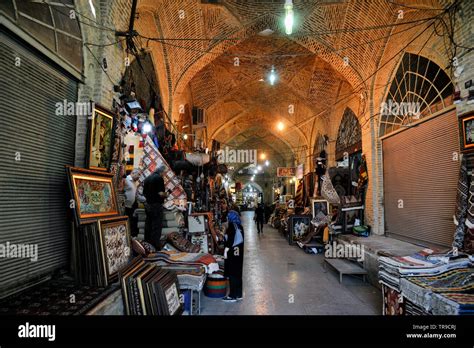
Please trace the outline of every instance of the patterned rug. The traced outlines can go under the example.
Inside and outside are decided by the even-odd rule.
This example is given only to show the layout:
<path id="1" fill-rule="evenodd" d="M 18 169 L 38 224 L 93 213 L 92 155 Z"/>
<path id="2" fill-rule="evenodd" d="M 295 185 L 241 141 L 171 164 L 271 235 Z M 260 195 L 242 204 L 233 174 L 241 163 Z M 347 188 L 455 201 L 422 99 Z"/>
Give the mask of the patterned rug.
<path id="1" fill-rule="evenodd" d="M 468 195 L 469 191 L 468 182 L 467 163 L 466 156 L 463 157 L 461 164 L 458 183 L 456 204 L 455 219 L 456 228 L 454 234 L 453 247 L 457 247 L 460 251 L 463 248 L 466 225 L 465 226 L 467 212 L 468 208 Z"/>
<path id="2" fill-rule="evenodd" d="M 436 276 L 422 276 L 402 278 L 400 280 L 400 289 L 404 297 L 405 297 L 414 303 L 420 306 L 429 313 L 433 307 L 432 298 L 435 293 L 455 293 L 474 294 L 474 283 L 473 279 L 474 272 L 474 268 L 462 268 L 460 269 L 451 270 Z"/>
<path id="3" fill-rule="evenodd" d="M 4 300 L 0 303 L 0 315 L 84 315 L 112 293 L 120 288 L 115 284 L 106 288 L 76 285 L 72 279 L 60 279 L 49 281 L 34 288 L 8 298 Z"/>
<path id="4" fill-rule="evenodd" d="M 474 315 L 474 294 L 456 293 L 446 293 L 444 294 L 434 294 L 432 301 L 432 308 L 433 314 L 438 315 Z"/>
<path id="5" fill-rule="evenodd" d="M 190 253 L 167 251 L 169 252 L 160 252 L 149 254 L 145 260 L 150 262 L 154 262 L 161 261 L 168 263 L 166 264 L 196 265 L 205 267 L 206 273 L 210 274 L 215 272 L 215 271 L 219 270 L 219 266 L 216 260 L 213 256 L 209 254 L 197 253 Z"/>

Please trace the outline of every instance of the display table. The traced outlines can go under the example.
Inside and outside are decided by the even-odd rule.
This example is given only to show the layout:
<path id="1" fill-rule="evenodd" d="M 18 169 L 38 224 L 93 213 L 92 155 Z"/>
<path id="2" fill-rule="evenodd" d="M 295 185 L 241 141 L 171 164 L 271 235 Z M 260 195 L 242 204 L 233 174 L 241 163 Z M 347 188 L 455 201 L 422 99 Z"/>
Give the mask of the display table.
<path id="1" fill-rule="evenodd" d="M 326 258 L 324 263 L 330 265 L 339 272 L 340 278 L 340 283 L 342 283 L 342 275 L 362 275 L 364 283 L 366 274 L 367 276 L 367 271 L 355 263 L 345 259 L 336 259 Z"/>

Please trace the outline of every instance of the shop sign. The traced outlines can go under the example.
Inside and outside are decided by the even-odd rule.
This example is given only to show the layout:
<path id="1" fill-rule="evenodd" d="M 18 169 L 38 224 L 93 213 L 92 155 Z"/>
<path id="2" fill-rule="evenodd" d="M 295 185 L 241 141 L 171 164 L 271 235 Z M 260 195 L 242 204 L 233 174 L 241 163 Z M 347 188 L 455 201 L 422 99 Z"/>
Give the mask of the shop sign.
<path id="1" fill-rule="evenodd" d="M 278 167 L 277 170 L 277 177 L 295 177 L 296 175 L 296 168 L 294 167 Z"/>

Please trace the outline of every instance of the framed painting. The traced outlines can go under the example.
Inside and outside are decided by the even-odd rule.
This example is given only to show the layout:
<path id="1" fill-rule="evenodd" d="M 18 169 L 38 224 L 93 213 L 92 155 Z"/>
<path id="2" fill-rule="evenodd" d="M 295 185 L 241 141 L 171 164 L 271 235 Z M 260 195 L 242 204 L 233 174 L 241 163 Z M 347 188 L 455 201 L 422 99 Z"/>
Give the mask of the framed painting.
<path id="1" fill-rule="evenodd" d="M 112 155 L 114 144 L 114 117 L 113 113 L 97 105 L 94 108 L 90 124 L 89 131 L 88 154 L 88 168 L 90 169 L 102 171 L 109 171 L 111 163 Z"/>
<path id="2" fill-rule="evenodd" d="M 193 233 L 191 236 L 191 243 L 197 245 L 201 246 L 200 247 L 199 253 L 210 253 L 208 233 Z"/>
<path id="3" fill-rule="evenodd" d="M 179 284 L 177 279 L 175 275 L 172 282 L 168 284 L 166 284 L 163 288 L 165 295 L 168 311 L 169 315 L 173 316 L 174 315 L 178 315 L 182 314 L 182 305 L 180 299 Z"/>
<path id="4" fill-rule="evenodd" d="M 76 212 L 76 216 L 78 224 L 89 222 L 94 219 L 116 216 L 119 215 L 119 211 L 117 201 L 112 175 L 111 174 L 92 171 L 69 167 L 69 180 L 74 201 L 74 207 Z"/>
<path id="5" fill-rule="evenodd" d="M 190 215 L 192 216 L 188 216 L 188 229 L 189 233 L 201 233 L 206 232 L 205 216 L 203 215 Z"/>
<path id="6" fill-rule="evenodd" d="M 465 153 L 474 151 L 474 112 L 470 112 L 459 117 L 461 143 L 461 152 Z"/>
<path id="7" fill-rule="evenodd" d="M 311 202 L 312 212 L 312 217 L 315 218 L 318 213 L 321 212 L 325 215 L 329 215 L 330 212 L 329 207 L 329 202 L 326 200 L 314 199 L 313 198 Z"/>
<path id="8" fill-rule="evenodd" d="M 114 280 L 122 269 L 128 265 L 132 258 L 131 243 L 129 224 L 127 216 L 120 216 L 115 218 L 99 220 L 99 226 L 100 240 L 104 270 L 108 280 Z"/>
<path id="9" fill-rule="evenodd" d="M 311 224 L 311 216 L 307 215 L 293 215 L 289 217 L 288 224 L 289 233 L 288 234 L 288 240 L 290 245 L 292 245 L 303 238 L 310 230 Z"/>

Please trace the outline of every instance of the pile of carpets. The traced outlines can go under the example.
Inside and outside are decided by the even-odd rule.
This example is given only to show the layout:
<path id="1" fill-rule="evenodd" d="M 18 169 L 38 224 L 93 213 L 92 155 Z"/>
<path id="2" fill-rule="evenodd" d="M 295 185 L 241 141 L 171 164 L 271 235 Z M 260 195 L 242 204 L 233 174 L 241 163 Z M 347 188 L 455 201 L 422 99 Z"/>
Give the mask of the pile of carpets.
<path id="1" fill-rule="evenodd" d="M 468 314 L 473 308 L 472 296 L 460 296 L 474 294 L 473 267 L 474 258 L 466 254 L 460 254 L 455 257 L 450 253 L 436 253 L 431 249 L 424 249 L 414 254 L 407 256 L 383 256 L 379 258 L 379 277 L 384 293 L 384 314 L 407 315 L 430 314 L 446 315 L 451 314 Z M 390 301 L 391 297 L 396 300 Z M 455 301 L 462 300 L 462 302 Z"/>
<path id="2" fill-rule="evenodd" d="M 400 288 L 402 295 L 410 301 L 420 306 L 426 311 L 435 314 L 460 314 L 467 313 L 474 308 L 474 302 L 472 302 L 472 296 L 474 293 L 474 268 L 461 268 L 450 270 L 434 276 L 422 276 L 402 278 L 400 282 Z M 460 299 L 465 295 L 471 295 L 470 302 L 465 302 L 470 299 L 465 296 L 464 302 L 458 303 L 455 299 Z M 454 294 L 447 297 L 443 296 L 434 298 L 436 294 L 444 295 L 447 294 Z"/>
<path id="3" fill-rule="evenodd" d="M 210 254 L 194 253 L 186 253 L 174 251 L 163 251 L 160 252 L 149 254 L 145 257 L 145 261 L 152 263 L 163 268 L 175 271 L 177 275 L 179 284 L 181 289 L 200 291 L 202 290 L 205 283 L 207 274 L 219 272 L 219 265 L 217 260 Z"/>
<path id="4" fill-rule="evenodd" d="M 432 310 L 433 314 L 438 315 L 474 315 L 474 293 L 446 293 L 442 294 L 434 293 L 432 299 Z"/>
<path id="5" fill-rule="evenodd" d="M 466 267 L 472 262 L 468 255 L 463 254 L 455 258 L 452 257 L 448 254 L 435 254 L 435 251 L 431 249 L 424 249 L 414 254 L 407 256 L 389 256 L 391 257 L 381 256 L 379 259 L 379 276 L 380 282 L 385 284 L 400 292 L 400 279 L 404 277 L 422 275 L 436 275 L 454 269 Z"/>

